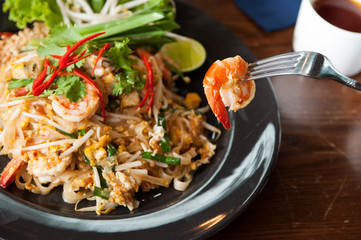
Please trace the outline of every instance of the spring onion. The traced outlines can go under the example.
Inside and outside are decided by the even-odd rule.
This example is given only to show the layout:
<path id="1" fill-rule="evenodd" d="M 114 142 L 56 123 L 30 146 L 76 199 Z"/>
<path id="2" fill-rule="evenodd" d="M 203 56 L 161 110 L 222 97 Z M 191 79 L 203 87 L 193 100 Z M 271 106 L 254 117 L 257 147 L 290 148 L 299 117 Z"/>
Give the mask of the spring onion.
<path id="1" fill-rule="evenodd" d="M 110 190 L 107 188 L 102 188 L 95 186 L 93 192 L 94 195 L 100 197 L 100 198 L 108 200 L 110 196 Z"/>
<path id="2" fill-rule="evenodd" d="M 91 165 L 91 163 L 88 157 L 84 154 L 83 153 L 84 160 L 87 164 Z"/>
<path id="3" fill-rule="evenodd" d="M 151 152 L 142 152 L 142 158 L 157 161 L 168 164 L 175 165 L 180 165 L 180 158 L 179 158 L 168 156 L 163 155 L 159 154 L 154 154 Z"/>
<path id="4" fill-rule="evenodd" d="M 83 153 L 84 161 L 91 166 L 92 166 L 97 168 L 100 180 L 101 186 L 102 189 L 107 188 L 107 184 L 105 179 L 104 178 L 102 174 L 103 168 L 102 166 L 98 165 L 93 166 L 91 162 L 87 156 Z"/>
<path id="5" fill-rule="evenodd" d="M 115 156 L 117 151 L 115 147 L 110 143 L 107 145 L 107 156 L 110 157 Z"/>
<path id="6" fill-rule="evenodd" d="M 161 150 L 163 153 L 167 153 L 170 152 L 170 143 L 167 130 L 166 125 L 164 110 L 160 110 L 162 111 L 158 114 L 158 121 L 157 125 L 163 127 L 164 131 L 164 140 L 161 140 Z"/>
<path id="7" fill-rule="evenodd" d="M 86 36 L 91 35 L 95 32 L 105 31 L 106 33 L 98 37 L 99 39 L 124 32 L 135 28 L 140 27 L 162 19 L 166 16 L 160 12 L 152 12 L 143 14 L 135 15 L 128 18 L 119 19 L 111 21 L 85 27 L 79 29 L 80 34 Z"/>
<path id="8" fill-rule="evenodd" d="M 78 135 L 73 133 L 68 133 L 58 128 L 56 128 L 57 131 L 61 133 L 74 139 L 77 139 L 78 137 Z"/>
<path id="9" fill-rule="evenodd" d="M 163 60 L 163 62 L 170 70 L 176 74 L 182 79 L 183 79 L 184 81 L 185 77 L 181 71 L 176 67 L 167 61 Z"/>
<path id="10" fill-rule="evenodd" d="M 80 129 L 78 132 L 80 136 L 84 136 L 86 132 L 86 130 L 84 129 Z"/>

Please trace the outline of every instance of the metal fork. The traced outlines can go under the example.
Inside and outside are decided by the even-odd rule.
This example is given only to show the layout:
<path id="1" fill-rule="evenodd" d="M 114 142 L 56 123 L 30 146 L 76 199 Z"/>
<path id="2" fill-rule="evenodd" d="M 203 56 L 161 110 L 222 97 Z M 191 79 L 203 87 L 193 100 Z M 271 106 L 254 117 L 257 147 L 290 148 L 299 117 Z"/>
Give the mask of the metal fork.
<path id="1" fill-rule="evenodd" d="M 246 81 L 250 80 L 254 80 L 267 77 L 286 75 L 300 75 L 318 79 L 323 79 L 328 78 L 355 89 L 361 91 L 361 83 L 355 80 L 343 75 L 337 71 L 327 57 L 319 53 L 307 51 L 301 51 L 299 52 L 292 52 L 275 56 L 254 62 L 249 64 L 249 72 L 246 77 Z"/>

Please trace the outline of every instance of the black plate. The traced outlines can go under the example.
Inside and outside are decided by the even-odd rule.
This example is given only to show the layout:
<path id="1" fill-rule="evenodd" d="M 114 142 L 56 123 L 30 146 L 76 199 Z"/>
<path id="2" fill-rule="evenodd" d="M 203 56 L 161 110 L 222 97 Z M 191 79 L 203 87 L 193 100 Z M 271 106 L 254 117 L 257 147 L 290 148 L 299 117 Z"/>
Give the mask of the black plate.
<path id="1" fill-rule="evenodd" d="M 281 133 L 278 107 L 272 85 L 268 79 L 257 80 L 256 97 L 248 107 L 230 115 L 233 128 L 229 131 L 223 131 L 222 135 L 217 144 L 217 152 L 210 164 L 201 167 L 189 188 L 184 192 L 179 192 L 172 189 L 161 188 L 147 193 L 141 193 L 136 196 L 141 202 L 140 207 L 131 213 L 125 208 L 120 208 L 108 215 L 98 216 L 94 213 L 76 213 L 72 204 L 63 203 L 61 196 L 61 189 L 57 189 L 52 193 L 46 196 L 35 195 L 25 191 L 18 191 L 14 185 L 5 190 L 0 189 L 0 237 L 7 239 L 103 239 L 195 239 L 206 238 L 218 231 L 245 210 L 262 189 L 272 170 L 279 150 Z M 181 1 L 177 1 L 177 21 L 182 27 L 179 33 L 196 39 L 204 45 L 207 51 L 207 59 L 204 66 L 189 75 L 193 81 L 189 86 L 180 86 L 180 91 L 188 90 L 197 91 L 203 96 L 202 89 L 202 79 L 207 69 L 215 60 L 239 54 L 247 61 L 251 62 L 255 59 L 247 47 L 232 33 L 218 22 L 201 11 Z M 214 116 L 210 113 L 207 117 L 211 123 L 223 129 L 217 122 Z M 0 162 L 0 170 L 4 167 L 6 161 L 4 157 Z"/>

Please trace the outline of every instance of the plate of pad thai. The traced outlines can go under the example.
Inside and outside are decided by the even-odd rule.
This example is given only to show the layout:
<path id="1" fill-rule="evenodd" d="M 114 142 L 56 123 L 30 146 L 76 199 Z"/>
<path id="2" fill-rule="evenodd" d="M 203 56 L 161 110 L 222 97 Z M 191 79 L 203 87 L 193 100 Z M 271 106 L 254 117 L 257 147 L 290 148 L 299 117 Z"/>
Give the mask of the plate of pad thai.
<path id="1" fill-rule="evenodd" d="M 200 11 L 180 1 L 156 0 L 130 0 L 126 1 L 98 0 L 87 1 L 83 0 L 6 0 L 1 7 L 18 30 L 14 32 L 3 26 L 0 42 L 0 155 L 0 230 L 5 238 L 14 232 L 7 224 L 34 226 L 34 235 L 55 232 L 60 232 L 63 238 L 84 237 L 116 239 L 138 238 L 155 231 L 173 231 L 172 239 L 186 239 L 196 235 L 200 237 L 208 236 L 227 223 L 242 211 L 258 193 L 266 181 L 278 152 L 280 137 L 278 109 L 271 84 L 268 79 L 260 80 L 256 84 L 251 81 L 241 87 L 226 81 L 246 74 L 247 63 L 239 57 L 225 58 L 229 56 L 240 55 L 249 61 L 254 60 L 248 49 L 231 33 L 216 21 Z M 210 221 L 218 222 L 208 229 L 204 224 Z M 209 25 L 216 30 L 207 37 Z M 218 81 L 220 75 L 225 76 L 221 86 Z M 234 69 L 237 65 L 245 67 L 239 72 Z M 158 235 L 149 235 L 149 239 L 159 239 Z M 228 113 L 225 106 L 237 111 Z"/>

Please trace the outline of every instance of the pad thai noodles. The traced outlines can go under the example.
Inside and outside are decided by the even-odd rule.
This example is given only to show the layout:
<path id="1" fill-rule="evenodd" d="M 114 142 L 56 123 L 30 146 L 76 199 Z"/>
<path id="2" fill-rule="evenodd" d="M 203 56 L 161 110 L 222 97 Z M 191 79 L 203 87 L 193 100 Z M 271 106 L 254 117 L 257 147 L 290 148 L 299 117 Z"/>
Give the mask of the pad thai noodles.
<path id="1" fill-rule="evenodd" d="M 63 198 L 65 202 L 75 204 L 75 211 L 94 211 L 98 214 L 107 214 L 120 204 L 131 210 L 138 207 L 139 203 L 135 198 L 135 194 L 140 191 L 148 191 L 160 187 L 173 187 L 177 190 L 184 191 L 192 181 L 194 171 L 203 164 L 208 164 L 215 152 L 216 146 L 209 140 L 207 132 L 221 132 L 206 122 L 204 114 L 209 107 L 200 107 L 201 99 L 197 93 L 188 93 L 184 98 L 174 92 L 174 82 L 182 75 L 173 71 L 177 66 L 173 61 L 162 54 L 157 47 L 141 44 L 133 39 L 126 38 L 112 42 L 107 31 L 100 31 L 94 34 L 84 31 L 80 34 L 75 34 L 74 27 L 65 26 L 66 31 L 58 30 L 49 32 L 49 28 L 42 23 L 35 23 L 31 29 L 27 28 L 14 35 L 3 35 L 0 41 L 0 135 L 1 155 L 7 155 L 11 159 L 1 174 L 0 185 L 5 188 L 14 183 L 17 188 L 45 195 L 58 186 L 63 188 Z M 93 206 L 78 208 L 77 203 L 87 200 L 94 201 Z M 29 47 L 34 45 L 34 41 L 38 44 L 36 48 Z"/>

